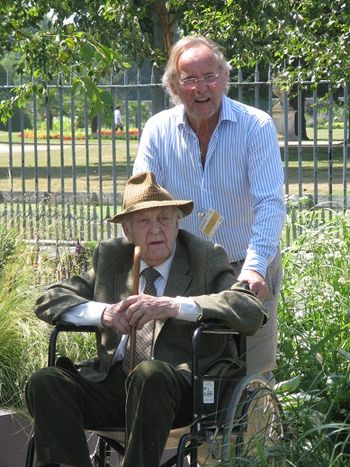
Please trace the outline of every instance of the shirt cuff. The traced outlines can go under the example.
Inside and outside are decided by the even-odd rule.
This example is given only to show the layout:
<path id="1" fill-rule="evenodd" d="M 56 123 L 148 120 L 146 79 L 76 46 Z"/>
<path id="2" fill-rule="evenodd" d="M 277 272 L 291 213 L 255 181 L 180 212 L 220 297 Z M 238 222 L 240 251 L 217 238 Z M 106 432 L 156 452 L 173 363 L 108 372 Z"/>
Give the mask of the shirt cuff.
<path id="1" fill-rule="evenodd" d="M 64 322 L 73 324 L 77 326 L 95 326 L 101 328 L 103 327 L 101 322 L 102 314 L 107 305 L 106 303 L 90 301 L 85 303 L 77 305 L 72 307 L 67 311 L 62 314 L 61 319 Z"/>
<path id="2" fill-rule="evenodd" d="M 242 267 L 242 271 L 245 270 L 252 270 L 257 272 L 263 276 L 261 277 L 265 277 L 269 261 L 265 258 L 256 254 L 255 252 L 249 251 L 248 252 L 246 258 Z"/>
<path id="3" fill-rule="evenodd" d="M 201 314 L 201 309 L 199 305 L 194 302 L 191 298 L 178 296 L 174 298 L 176 304 L 180 304 L 180 309 L 176 318 L 187 321 L 196 322 Z"/>

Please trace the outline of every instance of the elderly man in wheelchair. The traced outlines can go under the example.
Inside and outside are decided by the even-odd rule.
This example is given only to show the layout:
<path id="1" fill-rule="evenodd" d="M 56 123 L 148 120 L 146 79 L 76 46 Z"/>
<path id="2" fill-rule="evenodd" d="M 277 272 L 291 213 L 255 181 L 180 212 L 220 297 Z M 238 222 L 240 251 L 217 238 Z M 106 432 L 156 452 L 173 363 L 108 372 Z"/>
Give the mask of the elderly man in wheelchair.
<path id="1" fill-rule="evenodd" d="M 62 465 L 88 467 L 92 466 L 84 429 L 96 427 L 125 427 L 127 443 L 123 463 L 123 467 L 158 467 L 171 429 L 189 424 L 193 419 L 192 337 L 195 330 L 202 323 L 213 322 L 231 330 L 248 335 L 254 334 L 268 319 L 262 304 L 250 290 L 242 284 L 234 284 L 234 275 L 225 252 L 220 246 L 209 243 L 179 229 L 180 218 L 189 214 L 193 208 L 192 201 L 175 199 L 157 184 L 151 171 L 130 177 L 125 188 L 122 211 L 110 220 L 122 223 L 126 238 L 100 241 L 94 252 L 92 269 L 52 286 L 38 299 L 35 310 L 38 317 L 52 324 L 69 323 L 78 326 L 95 326 L 98 357 L 77 368 L 67 357 L 59 358 L 55 366 L 40 369 L 28 380 L 25 400 L 34 419 L 35 453 L 33 464 L 39 467 Z M 201 339 L 196 366 L 203 375 L 208 367 L 213 375 L 218 377 L 223 361 L 237 361 L 237 347 L 231 334 L 205 332 Z M 134 255 L 138 248 L 141 261 Z"/>

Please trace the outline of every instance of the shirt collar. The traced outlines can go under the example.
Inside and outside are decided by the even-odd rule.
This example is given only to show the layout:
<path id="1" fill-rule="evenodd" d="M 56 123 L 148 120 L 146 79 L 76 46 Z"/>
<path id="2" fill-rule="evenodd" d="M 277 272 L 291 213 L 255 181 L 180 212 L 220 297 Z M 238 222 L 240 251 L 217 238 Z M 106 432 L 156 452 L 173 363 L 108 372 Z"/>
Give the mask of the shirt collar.
<path id="1" fill-rule="evenodd" d="M 237 115 L 236 115 L 234 102 L 231 98 L 230 100 L 226 95 L 223 95 L 222 104 L 219 120 L 219 123 L 224 120 L 228 120 L 234 122 L 238 121 L 237 120 Z"/>
<path id="2" fill-rule="evenodd" d="M 155 266 L 152 267 L 157 270 L 163 278 L 167 281 L 175 253 L 176 249 L 176 242 L 175 245 L 172 255 L 165 261 L 159 265 Z M 140 274 L 141 274 L 143 270 L 149 267 L 141 258 L 140 269 Z"/>

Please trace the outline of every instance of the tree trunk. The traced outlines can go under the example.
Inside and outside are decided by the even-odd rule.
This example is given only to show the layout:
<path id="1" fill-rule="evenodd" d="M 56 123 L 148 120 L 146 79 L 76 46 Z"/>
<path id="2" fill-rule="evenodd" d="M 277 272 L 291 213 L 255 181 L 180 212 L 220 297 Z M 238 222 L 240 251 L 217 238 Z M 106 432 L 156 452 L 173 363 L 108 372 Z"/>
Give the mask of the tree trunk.
<path id="1" fill-rule="evenodd" d="M 164 0 L 157 0 L 154 5 L 154 8 L 152 16 L 154 43 L 155 48 L 167 54 L 171 48 L 173 35 L 172 34 L 172 29 L 169 14 Z M 164 109 L 165 105 L 164 90 L 162 86 L 152 87 L 151 93 L 152 97 L 152 115 Z M 153 66 L 153 82 L 157 84 L 161 83 L 161 78 L 165 69 L 155 64 Z"/>
<path id="2" fill-rule="evenodd" d="M 96 134 L 97 132 L 97 116 L 94 116 L 91 121 L 91 130 L 92 134 Z"/>

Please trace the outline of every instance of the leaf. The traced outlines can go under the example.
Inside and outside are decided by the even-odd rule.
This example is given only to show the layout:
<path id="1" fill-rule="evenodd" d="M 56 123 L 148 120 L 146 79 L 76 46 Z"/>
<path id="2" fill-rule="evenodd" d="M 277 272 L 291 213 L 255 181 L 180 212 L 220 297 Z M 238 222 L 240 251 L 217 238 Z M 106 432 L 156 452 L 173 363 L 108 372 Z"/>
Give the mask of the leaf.
<path id="1" fill-rule="evenodd" d="M 108 47 L 100 44 L 97 48 L 97 51 L 102 55 L 103 55 L 105 59 L 111 60 L 113 57 L 113 51 Z"/>
<path id="2" fill-rule="evenodd" d="M 113 104 L 113 101 L 111 93 L 105 90 L 103 90 L 100 94 L 100 99 L 103 104 L 109 106 L 110 108 Z"/>
<path id="3" fill-rule="evenodd" d="M 275 385 L 275 389 L 276 393 L 280 394 L 293 392 L 294 391 L 300 386 L 301 381 L 301 377 L 302 376 L 298 375 L 288 380 L 282 381 L 278 383 Z"/>
<path id="4" fill-rule="evenodd" d="M 85 42 L 84 41 L 81 45 L 80 50 L 81 48 L 82 57 L 83 57 L 85 61 L 89 61 L 94 57 L 95 53 L 95 52 L 92 46 L 89 44 Z"/>
<path id="5" fill-rule="evenodd" d="M 339 353 L 343 356 L 349 361 L 350 361 L 350 353 L 344 350 L 345 349 L 341 349 L 340 348 Z"/>
<path id="6" fill-rule="evenodd" d="M 66 50 L 62 50 L 59 52 L 58 59 L 61 63 L 66 63 L 69 57 L 69 55 L 67 51 Z"/>
<path id="7" fill-rule="evenodd" d="M 92 79 L 87 77 L 83 77 L 81 81 L 83 87 L 88 97 L 92 99 L 96 99 L 96 94 L 98 94 L 98 89 L 96 85 Z"/>
<path id="8" fill-rule="evenodd" d="M 70 48 L 73 49 L 76 45 L 76 43 L 73 37 L 67 37 L 65 40 L 66 45 Z"/>
<path id="9" fill-rule="evenodd" d="M 80 92 L 82 87 L 82 84 L 80 80 L 76 78 L 73 78 L 72 83 L 71 95 L 72 95 L 76 94 Z"/>

